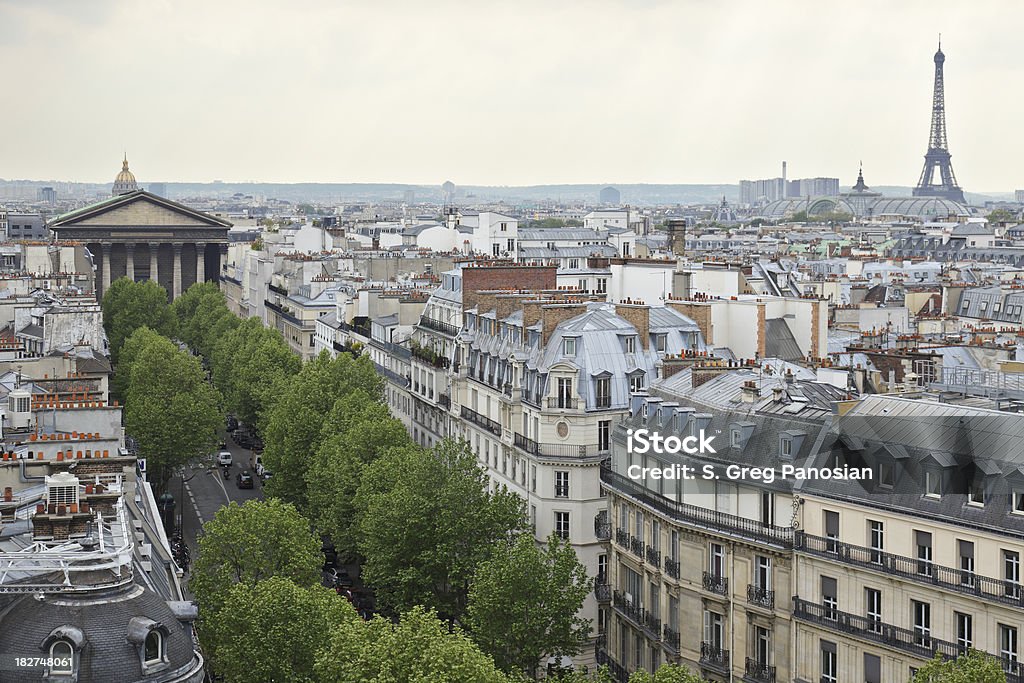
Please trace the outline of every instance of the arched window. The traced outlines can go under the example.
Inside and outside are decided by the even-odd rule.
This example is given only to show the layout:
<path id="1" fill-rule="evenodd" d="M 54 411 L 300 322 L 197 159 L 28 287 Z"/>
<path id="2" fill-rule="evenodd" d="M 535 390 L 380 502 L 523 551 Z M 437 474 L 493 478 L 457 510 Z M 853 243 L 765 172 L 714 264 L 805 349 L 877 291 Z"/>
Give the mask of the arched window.
<path id="1" fill-rule="evenodd" d="M 146 635 L 144 646 L 144 662 L 148 665 L 159 663 L 163 657 L 163 637 L 159 630 L 152 630 Z"/>
<path id="2" fill-rule="evenodd" d="M 51 661 L 49 668 L 51 675 L 69 675 L 73 673 L 73 658 L 74 652 L 71 643 L 65 640 L 56 640 L 50 645 L 49 652 L 49 657 Z"/>

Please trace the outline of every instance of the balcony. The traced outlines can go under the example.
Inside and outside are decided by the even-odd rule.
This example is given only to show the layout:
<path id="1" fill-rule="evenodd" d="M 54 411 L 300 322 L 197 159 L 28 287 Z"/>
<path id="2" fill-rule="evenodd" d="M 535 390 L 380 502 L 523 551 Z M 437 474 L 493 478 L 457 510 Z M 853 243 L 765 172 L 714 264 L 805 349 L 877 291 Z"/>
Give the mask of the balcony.
<path id="1" fill-rule="evenodd" d="M 547 409 L 570 410 L 578 410 L 580 403 L 578 399 L 565 396 L 558 396 L 554 397 L 548 397 L 546 400 Z"/>
<path id="2" fill-rule="evenodd" d="M 607 667 L 613 678 L 618 683 L 627 683 L 630 674 L 628 670 L 609 656 L 606 650 L 603 646 L 596 647 L 596 660 L 598 665 L 602 665 Z"/>
<path id="3" fill-rule="evenodd" d="M 660 640 L 662 635 L 662 624 L 660 618 L 645 609 L 643 617 L 643 625 L 645 629 L 653 640 Z"/>
<path id="4" fill-rule="evenodd" d="M 630 536 L 630 541 L 629 548 L 630 552 L 642 560 L 644 557 L 644 545 L 643 540 L 635 536 Z"/>
<path id="5" fill-rule="evenodd" d="M 595 397 L 595 409 L 610 409 L 612 406 L 611 395 L 599 395 Z"/>
<path id="6" fill-rule="evenodd" d="M 774 605 L 775 595 L 773 590 L 768 590 L 760 586 L 752 584 L 748 584 L 747 591 L 747 599 L 748 603 L 764 607 L 768 609 L 773 609 Z"/>
<path id="7" fill-rule="evenodd" d="M 590 444 L 561 444 L 539 443 L 519 433 L 515 433 L 513 441 L 515 446 L 526 453 L 539 457 L 566 459 L 581 459 L 603 457 L 607 454 L 607 450 L 601 449 L 596 445 Z"/>
<path id="8" fill-rule="evenodd" d="M 713 574 L 705 571 L 703 574 L 703 588 L 707 591 L 718 594 L 724 595 L 728 595 L 728 580 L 726 577 Z"/>
<path id="9" fill-rule="evenodd" d="M 419 346 L 414 344 L 410 347 L 411 356 L 424 363 L 438 369 L 446 369 L 450 367 L 451 363 L 450 359 L 440 355 L 435 351 L 428 347 Z"/>
<path id="10" fill-rule="evenodd" d="M 632 600 L 627 600 L 625 594 L 613 590 L 612 601 L 614 608 L 638 626 L 643 627 L 645 610 L 641 606 L 634 604 Z"/>
<path id="11" fill-rule="evenodd" d="M 751 658 L 745 658 L 745 669 L 744 680 L 759 683 L 775 683 L 776 679 L 776 667 L 767 664 Z"/>
<path id="12" fill-rule="evenodd" d="M 609 584 L 600 582 L 595 579 L 595 596 L 597 601 L 603 603 L 609 602 L 611 599 L 611 590 Z"/>
<path id="13" fill-rule="evenodd" d="M 621 528 L 616 528 L 615 533 L 615 540 L 616 544 L 625 549 L 628 549 L 630 536 L 628 532 Z"/>
<path id="14" fill-rule="evenodd" d="M 466 406 L 461 406 L 461 417 L 478 426 L 489 431 L 499 437 L 501 436 L 502 430 L 499 423 L 484 416 Z"/>
<path id="15" fill-rule="evenodd" d="M 710 642 L 702 641 L 700 651 L 700 661 L 701 665 L 714 667 L 728 671 L 730 659 L 730 652 Z"/>
<path id="16" fill-rule="evenodd" d="M 412 354 L 411 350 L 407 347 L 387 341 L 371 338 L 369 343 L 382 349 L 390 355 L 401 359 L 407 361 L 411 358 Z"/>
<path id="17" fill-rule="evenodd" d="M 661 553 L 652 546 L 647 544 L 645 552 L 646 561 L 656 568 L 660 568 L 661 564 Z"/>
<path id="18" fill-rule="evenodd" d="M 924 660 L 931 660 L 937 653 L 947 659 L 953 659 L 967 652 L 967 648 L 951 642 L 941 640 L 916 631 L 894 626 L 874 619 L 839 611 L 833 607 L 813 603 L 794 597 L 794 617 L 812 623 L 864 640 L 877 643 L 905 651 Z M 1020 683 L 1024 674 L 1024 664 L 997 657 L 1007 675 L 1007 683 Z"/>
<path id="19" fill-rule="evenodd" d="M 437 402 L 439 406 L 445 409 L 450 409 L 451 404 L 451 400 L 449 395 L 444 393 L 439 393 L 437 398 Z"/>
<path id="20" fill-rule="evenodd" d="M 665 624 L 663 628 L 662 642 L 665 646 L 678 654 L 680 651 L 680 635 L 678 631 Z"/>
<path id="21" fill-rule="evenodd" d="M 843 563 L 894 575 L 924 584 L 974 596 L 991 602 L 1024 608 L 1024 591 L 1021 584 L 993 578 L 962 570 L 942 566 L 915 558 L 891 554 L 880 550 L 843 543 L 834 538 L 826 538 L 799 532 L 796 538 L 796 548 L 801 551 Z"/>
<path id="22" fill-rule="evenodd" d="M 672 578 L 679 579 L 680 573 L 680 563 L 677 561 L 670 558 L 666 557 L 664 563 L 664 569 L 666 574 Z"/>
<path id="23" fill-rule="evenodd" d="M 781 527 L 762 523 L 758 521 L 684 503 L 673 501 L 647 489 L 635 481 L 613 471 L 608 463 L 602 463 L 601 480 L 608 487 L 621 495 L 627 496 L 677 521 L 699 528 L 720 531 L 754 541 L 785 547 L 791 547 L 793 543 L 794 531 L 792 527 Z"/>
<path id="24" fill-rule="evenodd" d="M 375 369 L 377 373 L 385 378 L 391 383 L 402 388 L 409 388 L 411 384 L 410 379 L 395 372 L 376 363 L 374 363 Z"/>
<path id="25" fill-rule="evenodd" d="M 595 535 L 598 540 L 607 541 L 611 539 L 611 524 L 608 522 L 595 519 Z"/>
<path id="26" fill-rule="evenodd" d="M 459 333 L 459 328 L 452 324 L 435 320 L 425 316 L 421 316 L 419 323 L 420 326 L 440 333 L 449 337 L 454 337 Z"/>

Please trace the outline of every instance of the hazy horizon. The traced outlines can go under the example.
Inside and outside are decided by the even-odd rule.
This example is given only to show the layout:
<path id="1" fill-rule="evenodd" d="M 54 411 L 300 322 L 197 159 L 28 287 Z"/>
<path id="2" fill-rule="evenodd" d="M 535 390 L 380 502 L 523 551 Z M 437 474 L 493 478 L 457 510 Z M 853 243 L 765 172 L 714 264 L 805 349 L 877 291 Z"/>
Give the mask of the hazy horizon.
<path id="1" fill-rule="evenodd" d="M 1005 193 L 1023 185 L 1012 162 L 1023 143 L 1016 134 L 1016 34 L 1024 6 L 1001 1 L 969 6 L 953 2 L 865 2 L 840 7 L 807 2 L 605 2 L 562 4 L 431 3 L 342 4 L 320 0 L 280 4 L 45 0 L 29 4 L 0 0 L 0 48 L 12 100 L 0 119 L 9 133 L 0 164 L 2 178 L 110 183 L 125 152 L 140 182 L 383 183 L 435 186 L 449 179 L 461 186 L 734 184 L 741 178 L 777 177 L 786 159 L 790 178 L 833 176 L 849 187 L 862 160 L 869 186 L 914 186 L 927 144 L 936 38 L 943 33 L 948 138 L 958 182 L 970 193 Z"/>

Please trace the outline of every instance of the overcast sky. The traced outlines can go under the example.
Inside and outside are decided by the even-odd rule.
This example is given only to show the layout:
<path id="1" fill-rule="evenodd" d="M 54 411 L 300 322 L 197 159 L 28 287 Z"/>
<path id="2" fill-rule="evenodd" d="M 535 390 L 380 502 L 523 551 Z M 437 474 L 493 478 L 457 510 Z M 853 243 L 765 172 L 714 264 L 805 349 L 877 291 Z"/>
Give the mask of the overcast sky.
<path id="1" fill-rule="evenodd" d="M 504 1 L 214 1 L 0 0 L 0 56 L 4 102 L 0 109 L 0 177 L 110 182 L 118 170 L 123 149 L 140 181 L 386 182 L 526 185 L 548 183 L 709 183 L 777 176 L 785 158 L 791 178 L 825 175 L 851 185 L 862 159 L 868 184 L 916 184 L 927 145 L 936 37 L 943 34 L 949 143 L 958 180 L 969 191 L 998 191 L 1024 187 L 1020 126 L 1022 1 L 807 1 Z"/>

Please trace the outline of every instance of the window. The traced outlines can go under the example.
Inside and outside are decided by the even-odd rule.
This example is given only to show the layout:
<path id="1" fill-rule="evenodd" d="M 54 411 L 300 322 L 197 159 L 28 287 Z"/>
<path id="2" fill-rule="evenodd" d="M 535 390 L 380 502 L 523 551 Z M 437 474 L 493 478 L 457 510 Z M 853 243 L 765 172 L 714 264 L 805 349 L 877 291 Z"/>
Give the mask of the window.
<path id="1" fill-rule="evenodd" d="M 1019 599 L 1021 595 L 1020 574 L 1021 569 L 1020 558 L 1020 554 L 1014 551 L 1002 550 L 1003 563 L 1004 593 L 1007 597 Z"/>
<path id="2" fill-rule="evenodd" d="M 558 378 L 557 383 L 557 391 L 556 404 L 559 409 L 572 408 L 572 394 L 573 390 L 572 383 L 572 378 Z"/>
<path id="3" fill-rule="evenodd" d="M 492 246 L 492 255 L 496 257 L 500 256 L 500 244 L 495 242 Z"/>
<path id="4" fill-rule="evenodd" d="M 579 267 L 579 259 L 577 258 L 571 258 L 573 259 L 569 259 L 569 263 L 568 268 L 573 269 L 578 269 Z"/>
<path id="5" fill-rule="evenodd" d="M 600 420 L 597 425 L 598 433 L 598 451 L 605 452 L 610 450 L 610 420 Z"/>
<path id="6" fill-rule="evenodd" d="M 533 527 L 536 528 L 537 514 L 537 509 L 535 505 L 530 505 L 530 522 Z"/>
<path id="7" fill-rule="evenodd" d="M 932 536 L 930 532 L 914 531 L 918 559 L 917 568 L 917 573 L 921 575 L 932 576 Z"/>
<path id="8" fill-rule="evenodd" d="M 564 355 L 571 356 L 576 356 L 576 338 L 572 337 L 566 337 L 563 341 L 563 351 Z"/>
<path id="9" fill-rule="evenodd" d="M 645 385 L 645 377 L 643 372 L 639 372 L 630 376 L 630 391 L 635 394 L 644 391 Z"/>
<path id="10" fill-rule="evenodd" d="M 984 482 L 981 478 L 976 478 L 970 482 L 967 499 L 969 505 L 983 507 L 985 503 L 985 489 Z"/>
<path id="11" fill-rule="evenodd" d="M 879 656 L 868 653 L 864 653 L 863 657 L 864 661 L 864 679 L 865 683 L 881 683 L 881 660 Z"/>
<path id="12" fill-rule="evenodd" d="M 836 644 L 822 640 L 820 643 L 821 665 L 821 683 L 838 683 L 838 668 Z"/>
<path id="13" fill-rule="evenodd" d="M 606 553 L 603 553 L 598 556 L 598 582 L 603 584 L 607 582 L 608 576 L 607 571 L 608 557 Z"/>
<path id="14" fill-rule="evenodd" d="M 870 623 L 869 630 L 875 633 L 881 633 L 882 611 L 882 598 L 881 591 L 876 589 L 865 587 L 865 615 Z"/>
<path id="15" fill-rule="evenodd" d="M 883 563 L 884 540 L 884 524 L 882 521 L 868 520 L 868 534 L 869 546 L 872 550 L 871 555 L 871 562 L 877 564 Z"/>
<path id="16" fill-rule="evenodd" d="M 770 492 L 761 492 L 760 497 L 760 521 L 763 526 L 769 527 L 774 525 L 774 493 Z"/>
<path id="17" fill-rule="evenodd" d="M 49 673 L 52 675 L 69 675 L 73 674 L 73 659 L 74 653 L 72 645 L 67 640 L 57 640 L 51 644 L 49 651 L 49 657 L 55 661 L 49 666 Z"/>
<path id="18" fill-rule="evenodd" d="M 1020 514 L 1024 514 L 1024 491 L 1014 490 L 1012 496 L 1012 512 Z"/>
<path id="19" fill-rule="evenodd" d="M 925 602 L 911 600 L 914 627 L 915 639 L 916 644 L 925 647 L 931 647 L 930 636 L 930 604 Z"/>
<path id="20" fill-rule="evenodd" d="M 705 610 L 704 615 L 704 641 L 709 644 L 712 649 L 721 650 L 724 640 L 724 631 L 723 618 L 721 614 L 709 610 Z"/>
<path id="21" fill-rule="evenodd" d="M 1016 627 L 1000 624 L 999 629 L 1000 657 L 1006 661 L 1014 663 L 1018 661 L 1018 630 Z"/>
<path id="22" fill-rule="evenodd" d="M 966 649 L 973 647 L 973 619 L 972 615 L 958 612 L 954 612 L 954 615 L 956 627 L 957 643 L 961 648 Z"/>
<path id="23" fill-rule="evenodd" d="M 787 459 L 792 459 L 792 447 L 793 445 L 792 438 L 784 436 L 780 438 L 780 456 Z"/>
<path id="24" fill-rule="evenodd" d="M 937 498 L 941 497 L 942 493 L 942 480 L 941 473 L 939 472 L 929 470 L 925 472 L 926 496 Z"/>
<path id="25" fill-rule="evenodd" d="M 760 555 L 756 557 L 754 582 L 755 586 L 765 591 L 772 590 L 772 582 L 771 559 L 769 556 L 762 556 Z"/>
<path id="26" fill-rule="evenodd" d="M 636 353 L 636 338 L 632 336 L 629 336 L 624 338 L 625 353 Z"/>
<path id="27" fill-rule="evenodd" d="M 531 465 L 530 469 L 531 475 L 531 491 L 536 494 L 537 486 L 537 469 L 536 465 Z"/>
<path id="28" fill-rule="evenodd" d="M 163 657 L 163 639 L 161 633 L 156 630 L 152 630 L 147 635 L 144 642 L 144 664 L 149 665 L 159 663 Z"/>
<path id="29" fill-rule="evenodd" d="M 820 581 L 824 617 L 833 620 L 837 618 L 838 605 L 837 590 L 837 581 L 833 577 L 821 576 Z"/>
<path id="30" fill-rule="evenodd" d="M 556 470 L 554 473 L 555 477 L 554 492 L 555 497 L 564 498 L 569 497 L 569 471 Z"/>
<path id="31" fill-rule="evenodd" d="M 894 470 L 891 462 L 880 462 L 879 467 L 878 480 L 880 488 L 892 488 L 894 483 Z"/>
<path id="32" fill-rule="evenodd" d="M 679 600 L 677 597 L 669 595 L 668 606 L 669 612 L 668 616 L 669 628 L 678 633 L 679 629 Z"/>
<path id="33" fill-rule="evenodd" d="M 607 293 L 607 278 L 597 278 L 597 293 Z"/>
<path id="34" fill-rule="evenodd" d="M 755 627 L 755 658 L 758 663 L 766 667 L 770 665 L 771 659 L 771 634 L 768 629 L 761 627 Z"/>
<path id="35" fill-rule="evenodd" d="M 970 541 L 958 540 L 957 544 L 959 556 L 960 580 L 960 584 L 964 586 L 974 586 L 975 579 L 974 574 L 975 568 L 974 547 L 974 543 Z"/>
<path id="36" fill-rule="evenodd" d="M 595 383 L 595 399 L 597 408 L 611 408 L 611 389 L 610 378 L 598 378 Z"/>
<path id="37" fill-rule="evenodd" d="M 665 353 L 667 346 L 667 334 L 657 334 L 655 337 L 655 341 L 656 349 L 658 353 Z"/>
<path id="38" fill-rule="evenodd" d="M 835 553 L 838 552 L 839 526 L 839 512 L 831 511 L 826 510 L 823 514 L 824 518 L 824 524 L 825 536 L 829 540 L 827 544 L 827 551 Z"/>
<path id="39" fill-rule="evenodd" d="M 722 544 L 711 543 L 709 547 L 709 559 L 708 570 L 711 575 L 715 577 L 724 577 L 724 550 Z"/>
<path id="40" fill-rule="evenodd" d="M 561 538 L 565 540 L 569 538 L 569 512 L 555 512 L 555 533 Z"/>

